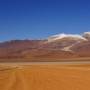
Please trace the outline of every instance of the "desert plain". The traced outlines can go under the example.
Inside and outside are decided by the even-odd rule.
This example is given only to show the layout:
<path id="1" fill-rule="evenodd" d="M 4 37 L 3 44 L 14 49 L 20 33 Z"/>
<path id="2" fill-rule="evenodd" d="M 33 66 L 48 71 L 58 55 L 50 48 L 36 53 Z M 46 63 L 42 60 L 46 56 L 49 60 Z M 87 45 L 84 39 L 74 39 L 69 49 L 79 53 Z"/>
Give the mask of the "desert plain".
<path id="1" fill-rule="evenodd" d="M 84 63 L 85 62 L 81 63 L 80 62 L 78 63 L 64 63 L 66 62 L 62 63 L 58 62 L 54 64 L 54 62 L 50 64 L 51 63 L 43 63 L 45 62 L 38 64 L 40 63 L 36 63 L 32 62 L 34 63 L 29 64 L 31 63 L 20 63 L 22 64 L 18 63 L 0 63 L 0 90 L 90 90 L 90 62 Z"/>

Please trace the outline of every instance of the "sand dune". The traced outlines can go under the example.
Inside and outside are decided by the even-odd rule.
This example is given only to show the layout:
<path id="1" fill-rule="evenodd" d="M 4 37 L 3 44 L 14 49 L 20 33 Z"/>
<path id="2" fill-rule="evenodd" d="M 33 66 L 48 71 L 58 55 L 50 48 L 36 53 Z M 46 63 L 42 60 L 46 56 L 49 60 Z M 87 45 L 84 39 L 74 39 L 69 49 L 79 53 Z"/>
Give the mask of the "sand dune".
<path id="1" fill-rule="evenodd" d="M 21 66 L 15 67 L 11 66 L 9 67 L 1 66 L 0 69 L 0 90 L 90 90 L 90 65 L 30 65 L 26 66 Z"/>

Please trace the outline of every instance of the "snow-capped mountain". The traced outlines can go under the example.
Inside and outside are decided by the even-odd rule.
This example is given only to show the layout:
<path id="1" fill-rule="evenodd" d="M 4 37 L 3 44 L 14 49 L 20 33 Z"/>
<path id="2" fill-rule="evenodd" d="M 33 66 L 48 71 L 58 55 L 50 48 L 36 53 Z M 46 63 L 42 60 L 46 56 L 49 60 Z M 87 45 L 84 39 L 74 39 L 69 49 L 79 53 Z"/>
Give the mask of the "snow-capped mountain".
<path id="1" fill-rule="evenodd" d="M 80 43 L 88 41 L 87 38 L 83 37 L 82 35 L 74 34 L 66 34 L 62 33 L 64 34 L 59 34 L 51 36 L 47 39 L 47 42 L 45 46 L 44 44 L 44 48 L 53 49 L 51 48 L 56 49 L 67 51 L 71 51 L 70 48 L 75 46 Z"/>

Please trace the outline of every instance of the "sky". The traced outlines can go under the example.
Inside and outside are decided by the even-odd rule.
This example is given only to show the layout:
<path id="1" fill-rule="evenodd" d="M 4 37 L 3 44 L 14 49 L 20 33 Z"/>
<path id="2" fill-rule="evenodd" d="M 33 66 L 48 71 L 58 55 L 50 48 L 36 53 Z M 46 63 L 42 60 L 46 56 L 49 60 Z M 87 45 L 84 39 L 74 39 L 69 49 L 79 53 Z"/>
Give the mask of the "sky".
<path id="1" fill-rule="evenodd" d="M 0 0 L 0 41 L 5 41 L 15 39 L 40 39 L 47 38 L 47 37 L 55 34 L 64 33 L 69 33 L 73 34 L 87 32 L 85 31 L 90 31 L 90 0 Z"/>

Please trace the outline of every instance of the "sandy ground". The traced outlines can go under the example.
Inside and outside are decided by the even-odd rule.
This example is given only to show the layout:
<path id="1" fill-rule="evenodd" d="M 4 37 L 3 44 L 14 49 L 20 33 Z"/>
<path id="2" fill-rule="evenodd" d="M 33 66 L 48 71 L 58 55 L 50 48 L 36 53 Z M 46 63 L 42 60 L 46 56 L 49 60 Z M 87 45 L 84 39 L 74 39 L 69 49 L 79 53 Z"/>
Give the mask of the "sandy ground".
<path id="1" fill-rule="evenodd" d="M 0 90 L 90 90 L 90 64 L 85 64 L 87 65 L 81 64 L 83 65 L 27 65 L 11 66 L 4 66 L 6 65 L 2 66 L 1 64 L 0 69 Z"/>

